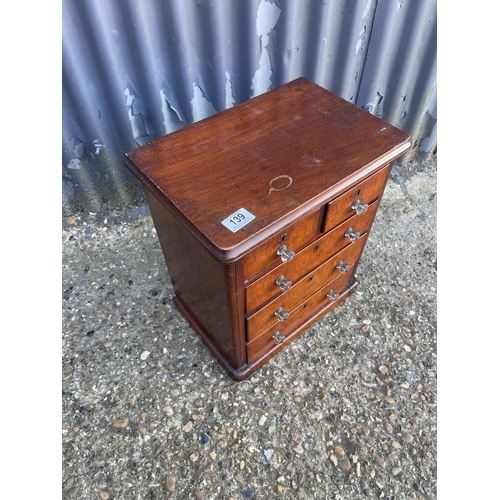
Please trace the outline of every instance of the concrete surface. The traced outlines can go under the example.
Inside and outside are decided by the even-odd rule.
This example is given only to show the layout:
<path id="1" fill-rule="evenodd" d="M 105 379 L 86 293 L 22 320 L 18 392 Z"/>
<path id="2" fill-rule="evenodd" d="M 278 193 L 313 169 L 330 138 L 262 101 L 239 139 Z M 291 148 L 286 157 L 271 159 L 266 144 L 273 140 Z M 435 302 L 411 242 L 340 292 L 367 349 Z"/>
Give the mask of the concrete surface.
<path id="1" fill-rule="evenodd" d="M 436 169 L 434 164 L 413 164 L 393 171 L 358 269 L 359 285 L 357 291 L 244 383 L 231 380 L 171 302 L 173 290 L 149 213 L 144 206 L 129 214 L 113 213 L 103 219 L 92 216 L 63 219 L 62 241 L 62 335 L 62 498 L 67 499 L 293 499 L 437 499 L 436 220 Z"/>

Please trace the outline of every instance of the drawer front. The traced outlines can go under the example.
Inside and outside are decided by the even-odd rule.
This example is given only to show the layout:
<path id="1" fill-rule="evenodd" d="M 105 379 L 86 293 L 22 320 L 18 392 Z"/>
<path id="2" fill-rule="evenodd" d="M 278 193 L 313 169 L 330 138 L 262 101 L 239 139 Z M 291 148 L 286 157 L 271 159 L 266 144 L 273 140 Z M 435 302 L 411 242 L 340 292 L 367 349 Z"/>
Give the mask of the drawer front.
<path id="1" fill-rule="evenodd" d="M 247 356 L 248 362 L 251 362 L 268 351 L 275 346 L 284 342 L 289 334 L 304 322 L 318 310 L 329 304 L 333 307 L 342 301 L 344 297 L 342 293 L 346 291 L 347 285 L 340 291 L 336 285 L 337 280 L 335 278 L 308 299 L 297 306 L 290 314 L 291 321 L 284 325 L 276 325 L 270 328 L 256 339 L 247 344 Z M 327 295 L 331 290 L 339 294 L 339 297 L 332 299 Z"/>
<path id="2" fill-rule="evenodd" d="M 266 302 L 285 293 L 276 282 L 282 275 L 284 281 L 290 281 L 292 286 L 309 272 L 337 253 L 337 252 L 351 244 L 351 240 L 346 234 L 347 230 L 352 229 L 351 233 L 357 231 L 361 236 L 370 229 L 378 206 L 378 200 L 367 208 L 369 209 L 362 215 L 353 217 L 330 232 L 322 236 L 298 253 L 292 261 L 279 265 L 248 286 L 245 291 L 246 313 L 250 313 Z"/>
<path id="3" fill-rule="evenodd" d="M 308 274 L 289 289 L 270 303 L 247 319 L 247 342 L 252 341 L 266 330 L 277 323 L 284 325 L 294 321 L 291 311 L 299 304 L 316 292 L 320 288 L 333 279 L 334 292 L 339 293 L 346 288 L 364 245 L 366 234 L 354 243 L 331 258 L 315 270 Z M 349 269 L 345 267 L 341 270 L 338 266 L 341 262 L 348 265 Z"/>
<path id="4" fill-rule="evenodd" d="M 364 210 L 366 206 L 382 195 L 390 170 L 389 165 L 378 172 L 355 186 L 345 193 L 328 204 L 326 209 L 325 220 L 323 231 L 326 232 L 332 229 L 347 219 L 358 214 Z M 357 203 L 357 209 L 352 207 Z"/>
<path id="5" fill-rule="evenodd" d="M 246 281 L 275 263 L 280 262 L 282 259 L 277 252 L 284 245 L 295 252 L 316 238 L 320 230 L 320 209 L 295 222 L 291 225 L 267 240 L 251 252 L 242 258 L 242 263 L 244 280 Z"/>

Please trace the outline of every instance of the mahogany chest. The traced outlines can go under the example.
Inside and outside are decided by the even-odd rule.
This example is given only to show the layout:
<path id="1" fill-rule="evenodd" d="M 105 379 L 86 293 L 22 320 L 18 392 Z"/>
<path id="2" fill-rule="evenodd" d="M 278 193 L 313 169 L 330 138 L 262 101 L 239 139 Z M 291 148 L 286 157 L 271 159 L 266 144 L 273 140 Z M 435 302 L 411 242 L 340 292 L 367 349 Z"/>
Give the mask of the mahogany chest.
<path id="1" fill-rule="evenodd" d="M 124 163 L 142 183 L 175 292 L 174 302 L 211 351 L 235 380 L 243 380 L 293 341 L 311 325 L 348 297 L 357 285 L 355 273 L 394 161 L 411 147 L 410 138 L 407 134 L 306 79 L 301 78 L 137 148 L 125 155 Z"/>

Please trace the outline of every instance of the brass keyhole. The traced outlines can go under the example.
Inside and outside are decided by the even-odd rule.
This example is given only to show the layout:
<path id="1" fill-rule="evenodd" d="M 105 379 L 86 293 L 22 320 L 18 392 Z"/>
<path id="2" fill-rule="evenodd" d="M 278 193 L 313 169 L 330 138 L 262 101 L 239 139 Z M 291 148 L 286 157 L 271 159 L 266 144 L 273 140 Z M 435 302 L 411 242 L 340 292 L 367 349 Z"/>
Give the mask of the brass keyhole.
<path id="1" fill-rule="evenodd" d="M 361 192 L 361 188 L 359 188 L 356 194 L 356 196 L 359 196 Z"/>

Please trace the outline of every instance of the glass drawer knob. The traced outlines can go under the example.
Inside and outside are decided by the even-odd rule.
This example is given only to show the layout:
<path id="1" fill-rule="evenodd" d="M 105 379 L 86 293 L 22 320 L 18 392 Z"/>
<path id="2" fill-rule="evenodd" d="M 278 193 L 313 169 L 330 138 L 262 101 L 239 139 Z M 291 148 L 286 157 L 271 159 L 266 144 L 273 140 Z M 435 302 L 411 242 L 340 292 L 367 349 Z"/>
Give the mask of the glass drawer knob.
<path id="1" fill-rule="evenodd" d="M 282 257 L 281 258 L 283 262 L 290 262 L 295 257 L 295 253 L 292 249 L 288 249 L 286 245 L 282 245 L 277 251 L 277 254 Z"/>
<path id="2" fill-rule="evenodd" d="M 351 266 L 350 265 L 345 263 L 342 261 L 340 261 L 336 266 L 337 270 L 338 268 L 341 274 L 346 274 L 349 270 Z"/>
<path id="3" fill-rule="evenodd" d="M 284 342 L 285 340 L 285 336 L 280 334 L 279 330 L 272 335 L 273 340 L 274 339 L 276 344 L 280 344 Z"/>
<path id="4" fill-rule="evenodd" d="M 350 241 L 353 242 L 357 240 L 360 236 L 360 232 L 352 228 L 348 228 L 345 234 L 345 237 L 349 238 Z"/>
<path id="5" fill-rule="evenodd" d="M 289 312 L 286 311 L 282 308 L 284 307 L 279 307 L 275 312 L 274 314 L 277 316 L 279 321 L 284 321 L 288 319 L 289 317 Z"/>
<path id="6" fill-rule="evenodd" d="M 356 200 L 353 204 L 351 208 L 355 210 L 358 215 L 364 214 L 368 209 L 368 204 L 364 203 L 363 204 L 360 200 Z"/>
<path id="7" fill-rule="evenodd" d="M 289 289 L 292 285 L 292 282 L 289 280 L 285 279 L 284 275 L 282 275 L 275 281 L 276 285 L 278 285 L 281 291 L 285 291 Z"/>

